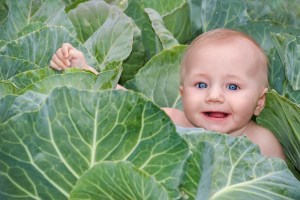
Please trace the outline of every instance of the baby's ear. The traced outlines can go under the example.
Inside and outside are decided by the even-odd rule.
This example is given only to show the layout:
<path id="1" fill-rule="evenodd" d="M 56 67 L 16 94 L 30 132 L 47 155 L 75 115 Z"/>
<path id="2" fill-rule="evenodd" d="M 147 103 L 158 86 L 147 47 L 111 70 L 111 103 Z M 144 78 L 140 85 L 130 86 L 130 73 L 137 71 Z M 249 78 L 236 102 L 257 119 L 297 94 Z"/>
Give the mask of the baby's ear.
<path id="1" fill-rule="evenodd" d="M 180 96 L 182 97 L 183 91 L 183 86 L 181 84 L 179 88 L 180 92 Z"/>
<path id="2" fill-rule="evenodd" d="M 265 105 L 266 98 L 266 94 L 268 90 L 267 86 L 262 92 L 258 100 L 257 105 L 254 112 L 254 115 L 257 116 L 260 114 L 263 109 Z"/>

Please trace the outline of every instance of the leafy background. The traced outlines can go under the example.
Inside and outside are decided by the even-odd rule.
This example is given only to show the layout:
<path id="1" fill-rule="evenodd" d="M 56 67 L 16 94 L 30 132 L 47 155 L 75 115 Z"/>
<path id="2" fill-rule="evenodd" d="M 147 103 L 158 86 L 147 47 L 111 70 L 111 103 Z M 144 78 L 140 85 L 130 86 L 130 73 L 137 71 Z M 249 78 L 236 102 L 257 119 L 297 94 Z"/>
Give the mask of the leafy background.
<path id="1" fill-rule="evenodd" d="M 1 0 L 0 5 L 0 194 L 0 199 L 272 199 L 300 199 L 300 193 L 300 122 L 299 110 L 300 94 L 299 68 L 300 58 L 299 34 L 300 22 L 300 5 L 298 0 L 259 0 L 163 0 L 109 0 L 105 1 L 45 0 Z M 218 27 L 226 27 L 246 32 L 257 40 L 267 53 L 269 60 L 269 75 L 270 89 L 266 107 L 256 122 L 272 130 L 283 146 L 288 162 L 277 159 L 269 159 L 262 156 L 258 148 L 244 137 L 236 138 L 200 129 L 177 129 L 160 107 L 172 107 L 181 108 L 181 100 L 178 92 L 180 59 L 187 45 L 199 34 Z M 68 42 L 84 52 L 89 64 L 102 72 L 98 75 L 74 69 L 61 72 L 50 69 L 49 64 L 52 55 L 64 42 Z M 112 90 L 118 82 L 131 90 L 127 92 Z"/>

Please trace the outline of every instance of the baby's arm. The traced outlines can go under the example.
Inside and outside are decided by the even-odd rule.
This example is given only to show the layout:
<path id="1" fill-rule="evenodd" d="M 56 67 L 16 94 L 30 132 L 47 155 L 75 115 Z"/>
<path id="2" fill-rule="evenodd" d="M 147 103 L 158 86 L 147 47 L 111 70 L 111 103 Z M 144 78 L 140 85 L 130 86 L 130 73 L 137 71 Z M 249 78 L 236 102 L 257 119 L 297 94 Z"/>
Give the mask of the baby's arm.
<path id="1" fill-rule="evenodd" d="M 52 57 L 52 59 L 50 62 L 50 66 L 55 69 L 60 70 L 64 70 L 71 67 L 80 68 L 86 70 L 88 70 L 96 74 L 98 74 L 98 72 L 93 68 L 88 65 L 86 61 L 83 53 L 75 48 L 70 44 L 68 43 L 64 43 L 61 48 L 60 47 Z"/>

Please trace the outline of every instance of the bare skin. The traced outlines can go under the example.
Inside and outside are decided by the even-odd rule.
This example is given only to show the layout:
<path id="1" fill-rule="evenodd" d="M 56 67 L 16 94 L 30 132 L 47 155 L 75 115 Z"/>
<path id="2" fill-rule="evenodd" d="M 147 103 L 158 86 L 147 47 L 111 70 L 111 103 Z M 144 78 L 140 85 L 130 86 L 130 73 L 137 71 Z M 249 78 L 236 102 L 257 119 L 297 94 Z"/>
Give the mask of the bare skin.
<path id="1" fill-rule="evenodd" d="M 228 134 L 235 137 L 245 135 L 251 141 L 259 146 L 262 154 L 268 157 L 275 157 L 285 159 L 284 153 L 280 144 L 272 132 L 258 125 L 251 120 L 252 115 L 259 115 L 265 104 L 265 95 L 267 88 L 256 86 L 256 83 L 261 83 L 261 80 L 252 80 L 243 74 L 248 73 L 254 73 L 259 69 L 254 69 L 254 71 L 232 70 L 232 65 L 229 63 L 236 63 L 240 66 L 244 64 L 244 60 L 248 57 L 243 58 L 244 54 L 232 58 L 228 55 L 224 55 L 220 62 L 215 62 L 214 66 L 223 68 L 211 70 L 201 69 L 200 72 L 208 73 L 202 81 L 202 75 L 196 77 L 196 81 L 207 84 L 208 88 L 200 88 L 188 82 L 183 82 L 180 87 L 180 93 L 183 99 L 184 107 L 184 111 L 178 110 L 174 108 L 162 108 L 175 124 L 182 127 L 201 127 L 206 129 Z M 65 43 L 54 54 L 50 63 L 51 67 L 58 70 L 64 70 L 68 68 L 75 67 L 90 71 L 98 75 L 96 70 L 88 65 L 82 52 L 73 47 L 71 44 Z M 243 80 L 249 80 L 249 90 L 247 84 L 241 83 L 242 90 L 232 91 L 227 91 L 226 87 L 221 84 L 227 84 L 227 79 L 210 79 L 209 73 L 219 71 L 221 71 L 220 77 L 227 73 L 226 70 L 238 73 L 232 75 L 230 82 L 236 76 L 244 76 Z M 210 56 L 216 51 L 212 47 L 212 54 L 205 55 L 205 59 L 198 59 L 202 53 L 191 58 L 190 61 L 191 63 L 195 62 L 195 68 L 191 68 L 185 75 L 187 80 L 194 80 L 193 74 L 198 72 L 198 66 L 206 66 L 206 63 L 198 64 L 204 61 L 211 63 Z M 203 120 L 197 119 L 198 113 L 202 113 L 196 105 L 208 105 L 214 112 L 202 115 Z M 237 56 L 241 51 L 245 46 L 245 56 L 255 55 L 251 48 L 244 44 L 240 46 L 237 42 L 238 47 Z M 208 95 L 205 99 L 211 99 L 205 103 L 201 100 L 203 95 Z M 248 69 L 253 60 L 255 66 L 258 60 L 252 59 L 247 63 L 250 63 Z M 239 97 L 235 95 L 243 92 L 246 91 L 244 96 Z M 234 48 L 229 50 L 225 48 L 224 53 L 234 51 Z M 228 129 L 223 129 L 227 124 L 231 124 L 232 120 L 232 124 Z M 120 89 L 127 90 L 118 84 L 116 89 Z M 235 113 L 237 113 L 236 121 L 230 119 L 232 115 L 234 120 Z M 213 93 L 209 91 L 210 87 L 214 88 Z M 205 124 L 201 123 L 205 120 L 210 123 Z M 244 104 L 245 99 L 250 102 Z M 224 125 L 219 126 L 224 120 Z M 226 61 L 228 64 L 228 70 L 226 67 Z M 229 83 L 235 87 L 236 82 L 233 84 Z M 192 76 L 188 77 L 190 71 Z M 217 60 L 212 57 L 212 61 Z M 227 58 L 236 60 L 226 60 Z M 222 111 L 217 111 L 219 107 Z M 222 50 L 222 46 L 218 49 Z M 208 91 L 210 93 L 202 93 Z M 251 74 L 252 77 L 256 75 Z M 244 112 L 237 112 L 241 110 Z M 247 91 L 249 94 L 247 97 Z M 240 107 L 234 108 L 240 105 Z M 192 98 L 198 96 L 197 98 Z M 195 106 L 190 108 L 190 106 Z"/>

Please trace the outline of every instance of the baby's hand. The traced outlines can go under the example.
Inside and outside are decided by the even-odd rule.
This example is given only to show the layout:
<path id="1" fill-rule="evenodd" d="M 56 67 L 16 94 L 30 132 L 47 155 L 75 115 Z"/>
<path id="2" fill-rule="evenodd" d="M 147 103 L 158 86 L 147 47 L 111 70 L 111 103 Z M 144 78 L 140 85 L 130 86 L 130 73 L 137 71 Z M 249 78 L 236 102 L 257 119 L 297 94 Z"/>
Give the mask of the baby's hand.
<path id="1" fill-rule="evenodd" d="M 92 71 L 90 66 L 88 65 L 82 52 L 73 47 L 72 45 L 68 43 L 64 43 L 61 48 L 59 48 L 53 56 L 51 61 L 50 62 L 50 66 L 55 69 L 60 70 L 64 70 L 71 67 L 79 68 Z"/>

